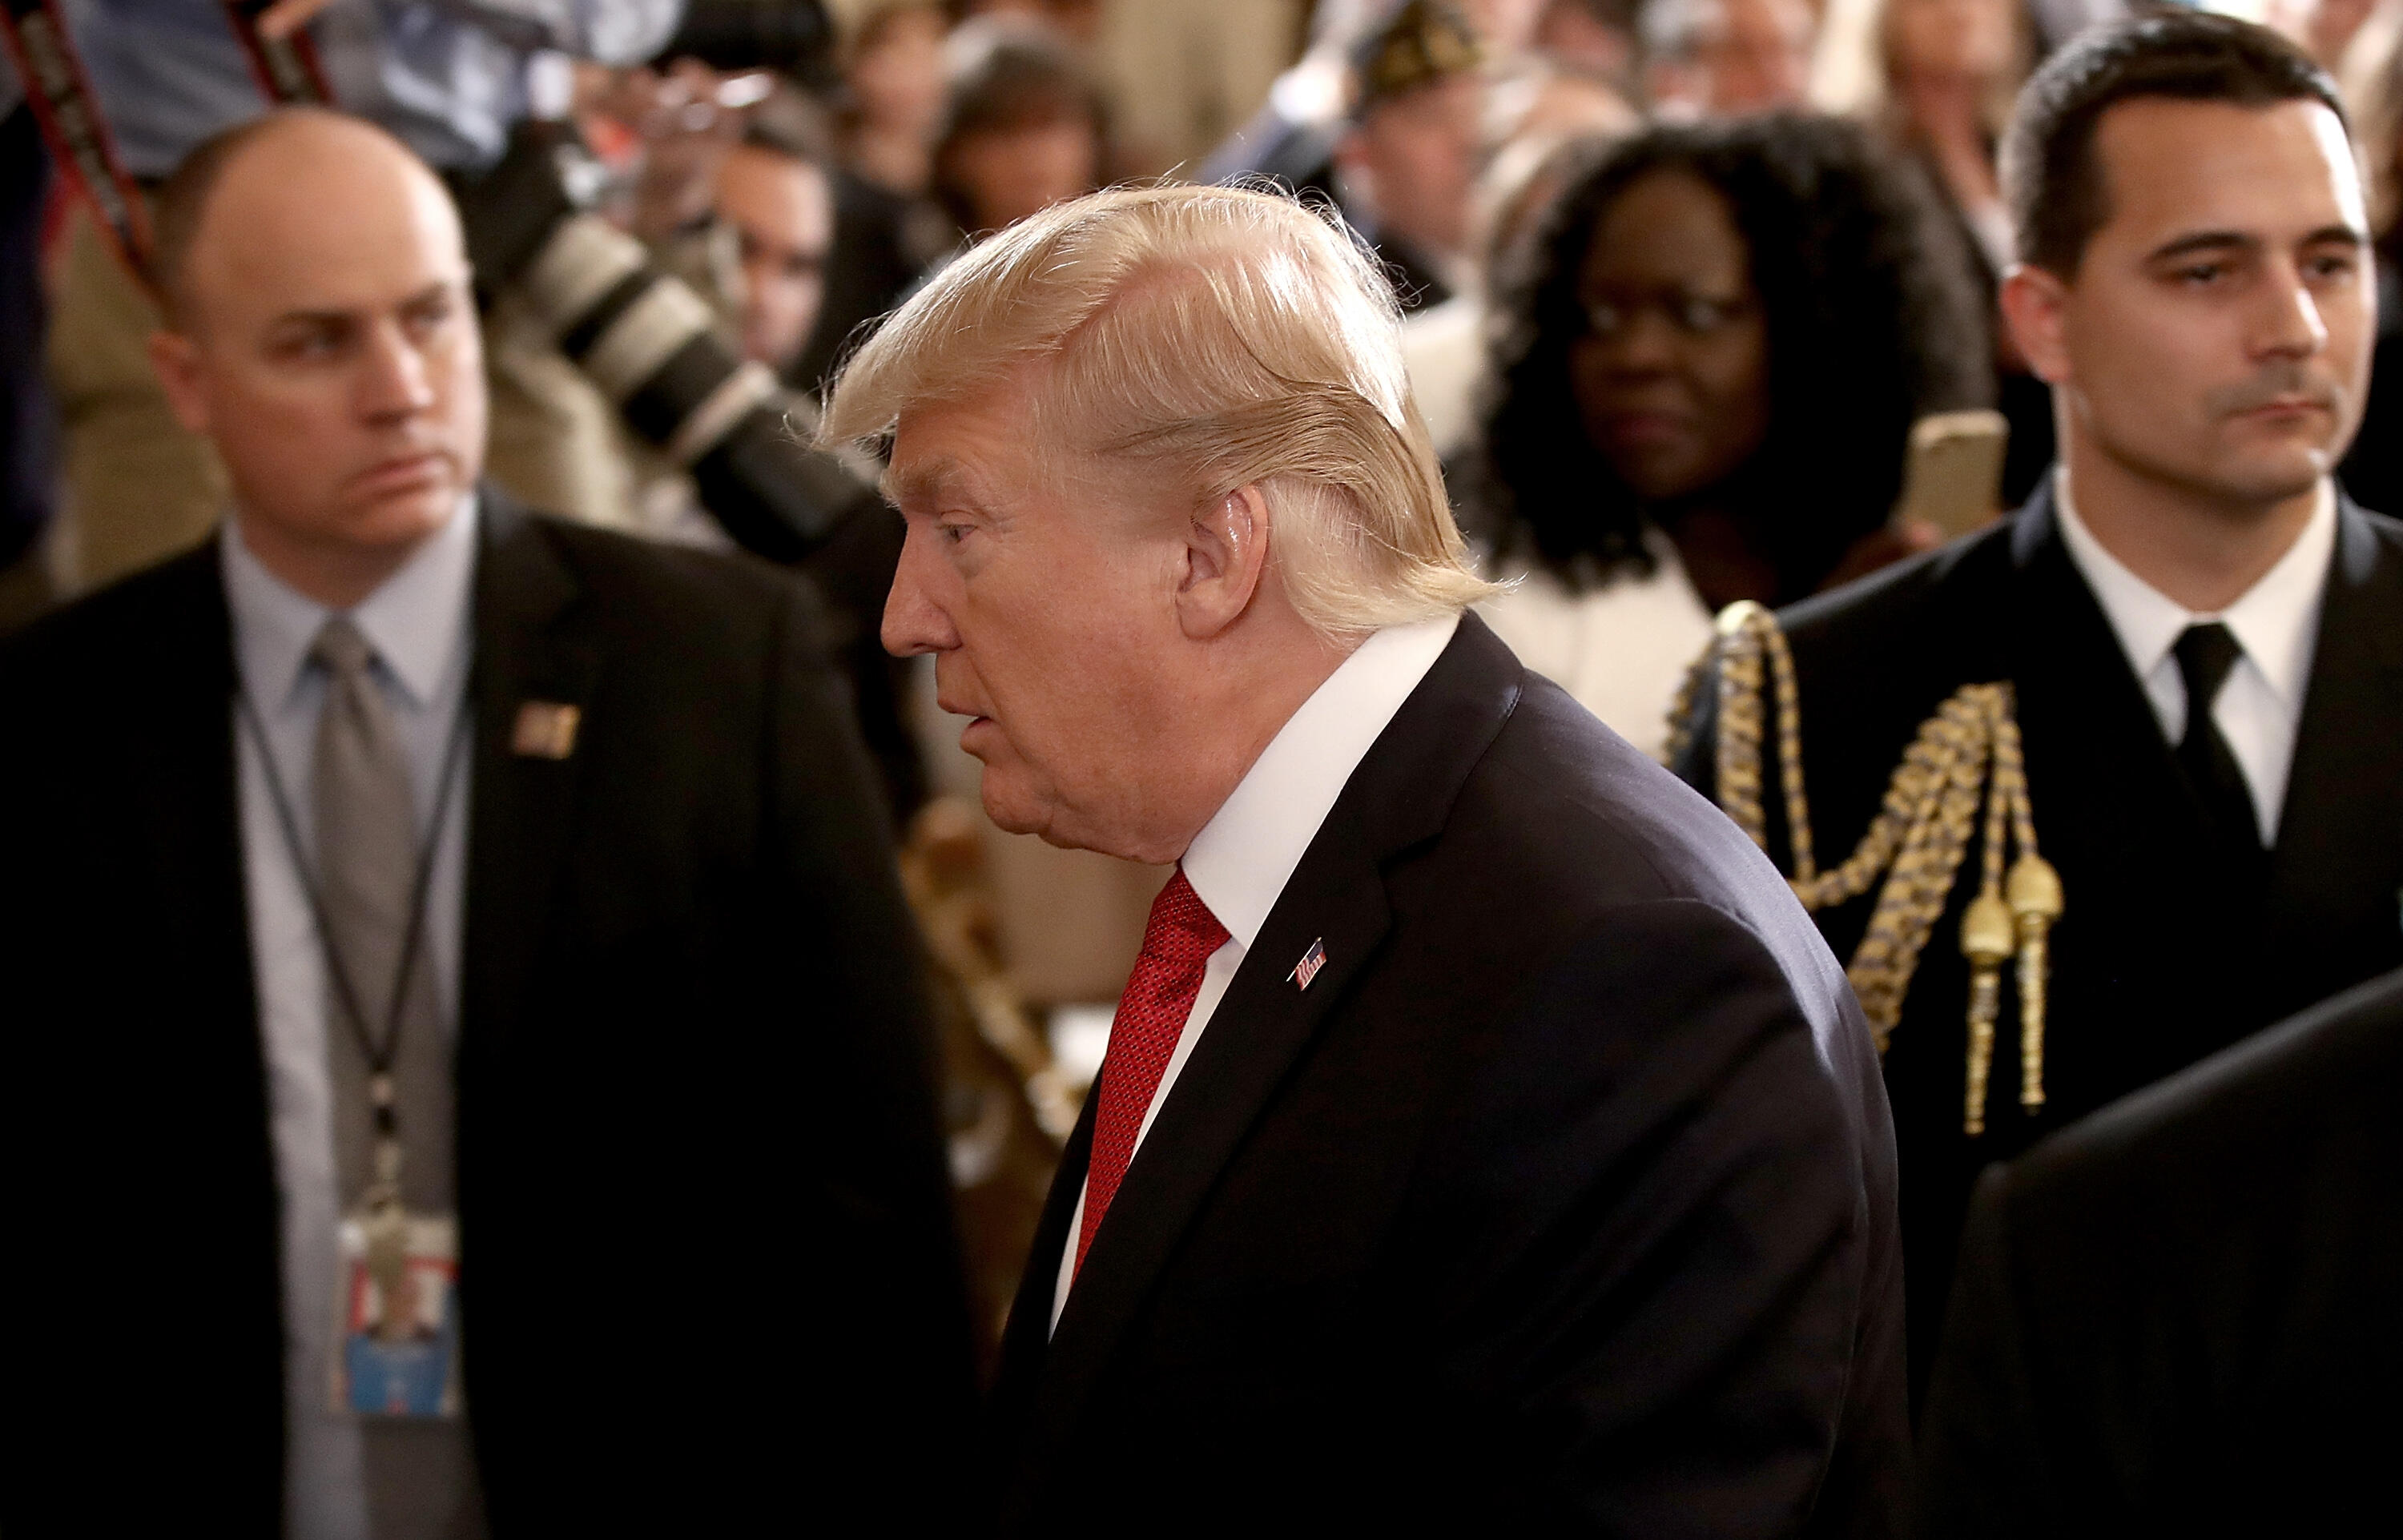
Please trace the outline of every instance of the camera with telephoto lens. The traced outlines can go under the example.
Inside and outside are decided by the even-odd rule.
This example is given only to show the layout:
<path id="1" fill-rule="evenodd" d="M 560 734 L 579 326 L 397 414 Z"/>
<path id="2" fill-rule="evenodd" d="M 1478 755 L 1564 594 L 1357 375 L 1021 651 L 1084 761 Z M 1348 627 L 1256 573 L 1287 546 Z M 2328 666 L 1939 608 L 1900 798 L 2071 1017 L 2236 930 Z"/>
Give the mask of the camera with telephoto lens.
<path id="1" fill-rule="evenodd" d="M 628 425 L 688 473 L 701 504 L 738 545 L 768 560 L 792 564 L 809 557 L 876 493 L 838 460 L 799 443 L 783 419 L 778 381 L 768 368 L 744 358 L 719 334 L 712 308 L 687 284 L 660 267 L 642 244 L 589 210 L 604 175 L 569 125 L 531 121 L 520 125 L 503 160 L 464 192 L 463 222 L 479 288 L 512 291 L 549 325 L 562 352 L 618 407 Z"/>

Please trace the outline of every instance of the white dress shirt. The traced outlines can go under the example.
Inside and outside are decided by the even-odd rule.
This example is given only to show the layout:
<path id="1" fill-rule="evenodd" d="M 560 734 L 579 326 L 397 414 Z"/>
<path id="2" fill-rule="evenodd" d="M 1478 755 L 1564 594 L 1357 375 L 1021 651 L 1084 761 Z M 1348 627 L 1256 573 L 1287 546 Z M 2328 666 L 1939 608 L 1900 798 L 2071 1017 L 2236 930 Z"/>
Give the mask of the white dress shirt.
<path id="1" fill-rule="evenodd" d="M 1180 865 L 1197 895 L 1229 935 L 1209 959 L 1194 1003 L 1136 1134 L 1135 1154 L 1279 897 L 1355 769 L 1452 640 L 1459 621 L 1456 617 L 1384 629 L 1370 635 L 1289 718 L 1185 853 Z M 1059 1265 L 1051 1321 L 1055 1328 L 1070 1294 L 1085 1201 L 1081 1191 Z"/>
<path id="2" fill-rule="evenodd" d="M 2103 547 L 2077 512 L 2066 471 L 2056 475 L 2055 500 L 2064 542 L 2072 559 L 2112 626 L 2171 745 L 2184 740 L 2188 707 L 2184 684 L 2173 649 L 2189 625 L 2224 622 L 2243 650 L 2213 704 L 2212 717 L 2247 782 L 2265 848 L 2275 844 L 2316 644 L 2322 601 L 2334 553 L 2337 531 L 2334 489 L 2324 478 L 2306 525 L 2281 559 L 2235 602 L 2216 615 L 2192 613 L 2146 582 Z"/>
<path id="3" fill-rule="evenodd" d="M 327 1049 L 327 986 L 317 927 L 281 826 L 256 742 L 235 708 L 241 835 L 261 1034 L 268 1061 L 271 1130 L 280 1195 L 287 1436 L 285 1532 L 289 1540 L 368 1540 L 368 1521 L 359 1424 L 329 1408 L 340 1214 Z M 409 764 L 420 830 L 431 822 L 445 753 L 465 688 L 472 645 L 472 595 L 477 520 L 472 496 L 448 524 L 350 615 L 377 655 L 372 673 L 383 690 Z M 257 709 L 304 848 L 314 851 L 313 756 L 327 677 L 308 655 L 331 611 L 294 590 L 267 570 L 243 543 L 238 514 L 221 536 L 222 570 L 242 686 Z M 465 784 L 454 790 L 432 871 L 425 936 L 447 1025 L 455 1031 L 468 797 Z M 466 775 L 465 752 L 452 773 Z"/>

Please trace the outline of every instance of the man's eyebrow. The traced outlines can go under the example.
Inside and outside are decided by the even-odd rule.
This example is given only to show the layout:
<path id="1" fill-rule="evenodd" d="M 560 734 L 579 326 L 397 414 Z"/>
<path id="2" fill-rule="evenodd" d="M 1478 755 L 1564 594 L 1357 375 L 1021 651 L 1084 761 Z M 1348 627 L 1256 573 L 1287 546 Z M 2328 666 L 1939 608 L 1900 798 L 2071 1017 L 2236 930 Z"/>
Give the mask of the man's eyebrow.
<path id="1" fill-rule="evenodd" d="M 2181 236 L 2153 250 L 2146 257 L 2147 262 L 2157 262 L 2204 252 L 2260 250 L 2265 243 L 2257 236 L 2235 230 L 2203 230 Z"/>
<path id="2" fill-rule="evenodd" d="M 965 467 L 951 456 L 939 456 L 911 464 L 905 471 L 888 467 L 881 479 L 880 490 L 893 506 L 935 501 L 966 479 Z"/>
<path id="3" fill-rule="evenodd" d="M 280 312 L 271 318 L 270 326 L 282 327 L 296 325 L 320 326 L 350 323 L 357 318 L 357 312 L 340 308 L 319 309 L 299 308 Z"/>
<path id="4" fill-rule="evenodd" d="M 2205 252 L 2236 251 L 2258 251 L 2267 244 L 2260 237 L 2234 230 L 2202 230 L 2180 237 L 2156 249 L 2146 260 L 2157 262 Z M 2340 222 L 2320 227 L 2302 237 L 2299 245 L 2336 243 L 2356 246 L 2366 245 L 2369 240 L 2366 231 Z"/>
<path id="5" fill-rule="evenodd" d="M 319 325 L 356 321 L 365 312 L 357 309 L 341 307 L 313 308 L 301 307 L 278 313 L 269 323 L 273 326 L 295 324 Z M 401 297 L 394 305 L 396 310 L 408 311 L 450 299 L 465 282 L 464 278 L 442 278 L 431 282 L 419 290 Z"/>

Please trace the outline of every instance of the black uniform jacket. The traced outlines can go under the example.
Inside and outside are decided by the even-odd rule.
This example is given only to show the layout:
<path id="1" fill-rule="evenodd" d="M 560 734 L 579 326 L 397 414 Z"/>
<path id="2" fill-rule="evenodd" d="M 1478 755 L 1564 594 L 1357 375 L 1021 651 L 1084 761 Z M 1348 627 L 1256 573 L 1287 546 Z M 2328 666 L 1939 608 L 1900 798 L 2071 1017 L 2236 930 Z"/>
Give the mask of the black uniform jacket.
<path id="1" fill-rule="evenodd" d="M 2403 1431 L 2403 972 L 2377 980 L 2106 1110 L 1983 1179 L 1972 1206 L 1951 1314 L 1922 1433 L 1924 1533 L 1944 1537 L 2346 1533 L 2382 1527 L 2394 1504 L 2391 1462 Z"/>
<path id="2" fill-rule="evenodd" d="M 1983 1136 L 1964 1134 L 1967 976 L 1958 941 L 1962 910 L 1978 887 L 1976 840 L 1921 959 L 1884 1062 L 1899 1148 L 1914 1382 L 1924 1384 L 1970 1188 L 1983 1165 L 2322 998 L 2403 963 L 2403 526 L 2340 501 L 2339 530 L 2286 798 L 2266 880 L 2246 889 L 2205 855 L 2202 816 L 2119 643 L 2059 534 L 2048 485 L 2009 521 L 1783 614 L 1799 682 L 1801 741 L 1815 848 L 1824 867 L 1842 860 L 1869 826 L 1893 770 L 1922 723 L 1963 684 L 2013 683 L 2038 847 L 2062 876 L 2066 909 L 2053 930 L 2043 1112 L 2021 1109 L 2019 1010 L 2007 984 Z M 1818 916 L 1838 956 L 1850 960 L 1878 894 Z M 1708 700 L 1680 772 L 1709 790 L 1714 724 Z M 1779 797 L 1771 789 L 1771 843 L 1789 870 Z"/>
<path id="3" fill-rule="evenodd" d="M 1005 1341 L 994 1410 L 1007 1535 L 1447 1533 L 1710 1535 L 1891 1533 L 1906 1464 L 1890 1134 L 1871 1044 L 1833 960 L 1773 870 L 1726 821 L 1468 619 L 1355 771 L 1296 869 L 1140 1147 L 1052 1334 L 1053 1282 L 1091 1145 L 1091 1108 L 1068 1145 Z M 1327 963 L 1305 989 L 1293 974 L 1315 942 Z"/>
<path id="4" fill-rule="evenodd" d="M 486 493 L 474 594 L 473 742 L 457 1068 L 465 1400 L 495 1533 L 745 1533 L 856 1506 L 906 1516 L 945 1485 L 947 1438 L 970 1417 L 966 1326 L 930 1089 L 924 979 L 876 796 L 800 585 L 751 563 L 659 548 L 521 513 Z M 14 1429 L 0 1450 L 0 1523 L 11 1535 L 279 1532 L 284 1422 L 277 1187 L 236 811 L 230 627 L 215 542 L 58 613 L 0 651 L 0 801 L 13 818 L 0 897 L 0 1202 L 11 1234 L 0 1311 L 18 1325 L 7 1372 Z M 512 722 L 528 700 L 581 708 L 573 753 L 555 760 L 513 752 Z"/>

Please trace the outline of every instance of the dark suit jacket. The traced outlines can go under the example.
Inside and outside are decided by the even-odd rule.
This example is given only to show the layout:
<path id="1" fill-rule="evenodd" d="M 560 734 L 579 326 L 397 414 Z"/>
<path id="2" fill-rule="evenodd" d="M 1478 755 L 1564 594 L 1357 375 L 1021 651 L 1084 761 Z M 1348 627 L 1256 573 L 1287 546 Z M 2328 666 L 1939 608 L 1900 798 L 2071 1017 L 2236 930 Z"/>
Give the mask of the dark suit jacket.
<path id="1" fill-rule="evenodd" d="M 1904 1415 L 1889 1132 L 1871 1046 L 1836 965 L 1775 874 L 1730 826 L 1469 619 L 1362 763 L 1299 865 L 1136 1156 L 1052 1336 L 1052 1283 L 1091 1145 L 1091 1108 L 1067 1146 L 1005 1342 L 995 1408 L 1007 1536 L 1160 1533 L 1886 1533 L 1899 1519 Z M 1288 978 L 1314 939 L 1327 961 L 1305 991 Z"/>
<path id="2" fill-rule="evenodd" d="M 2065 912 L 2052 933 L 2045 1111 L 2031 1117 L 2019 1107 L 2019 1010 L 2007 986 L 1985 1135 L 1972 1140 L 1963 1131 L 1967 977 L 1958 942 L 1961 911 L 1976 889 L 1976 844 L 1921 960 L 1884 1063 L 1899 1147 L 1915 1383 L 1932 1358 L 1969 1190 L 1984 1164 L 2340 990 L 2403 963 L 2397 902 L 2403 868 L 2403 527 L 2344 503 L 2291 777 L 2265 889 L 2241 890 L 2207 856 L 2202 820 L 2124 653 L 2058 534 L 2048 484 L 2011 521 L 1785 613 L 1801 695 L 1801 736 L 1816 850 L 1824 867 L 1842 860 L 1867 829 L 1907 743 L 1943 700 L 1964 683 L 2013 682 L 2037 840 L 2065 886 Z M 1838 956 L 1851 958 L 1877 896 L 1875 892 L 1818 917 Z M 1709 790 L 1713 728 L 1707 704 L 1682 772 Z M 1780 798 L 1771 791 L 1771 843 L 1789 870 Z"/>
<path id="3" fill-rule="evenodd" d="M 2379 979 L 2105 1111 L 1985 1177 L 1973 1203 L 1947 1331 L 1923 1429 L 1923 1533 L 1940 1536 L 2354 1533 L 2393 1520 L 2392 1458 L 2403 1432 L 2403 972 Z"/>
<path id="4" fill-rule="evenodd" d="M 927 1006 L 884 826 L 799 585 L 746 563 L 657 548 L 518 512 L 488 495 L 475 589 L 474 739 L 457 1070 L 464 1343 L 468 1406 L 491 1517 L 497 1533 L 732 1533 L 867 1506 L 906 1514 L 941 1490 L 942 1449 L 969 1396 L 965 1325 L 928 1085 Z M 279 1529 L 283 1422 L 276 1186 L 235 809 L 229 626 L 214 543 L 55 615 L 0 652 L 0 716 L 13 735 L 0 803 L 18 811 L 0 901 L 7 1031 L 0 1034 L 0 1198 L 12 1235 L 0 1310 L 18 1324 L 9 1393 L 25 1415 L 0 1453 L 0 1522 L 11 1534 L 180 1533 L 201 1516 L 229 1534 Z M 579 704 L 584 725 L 572 756 L 556 762 L 512 753 L 512 719 L 528 699 Z"/>

